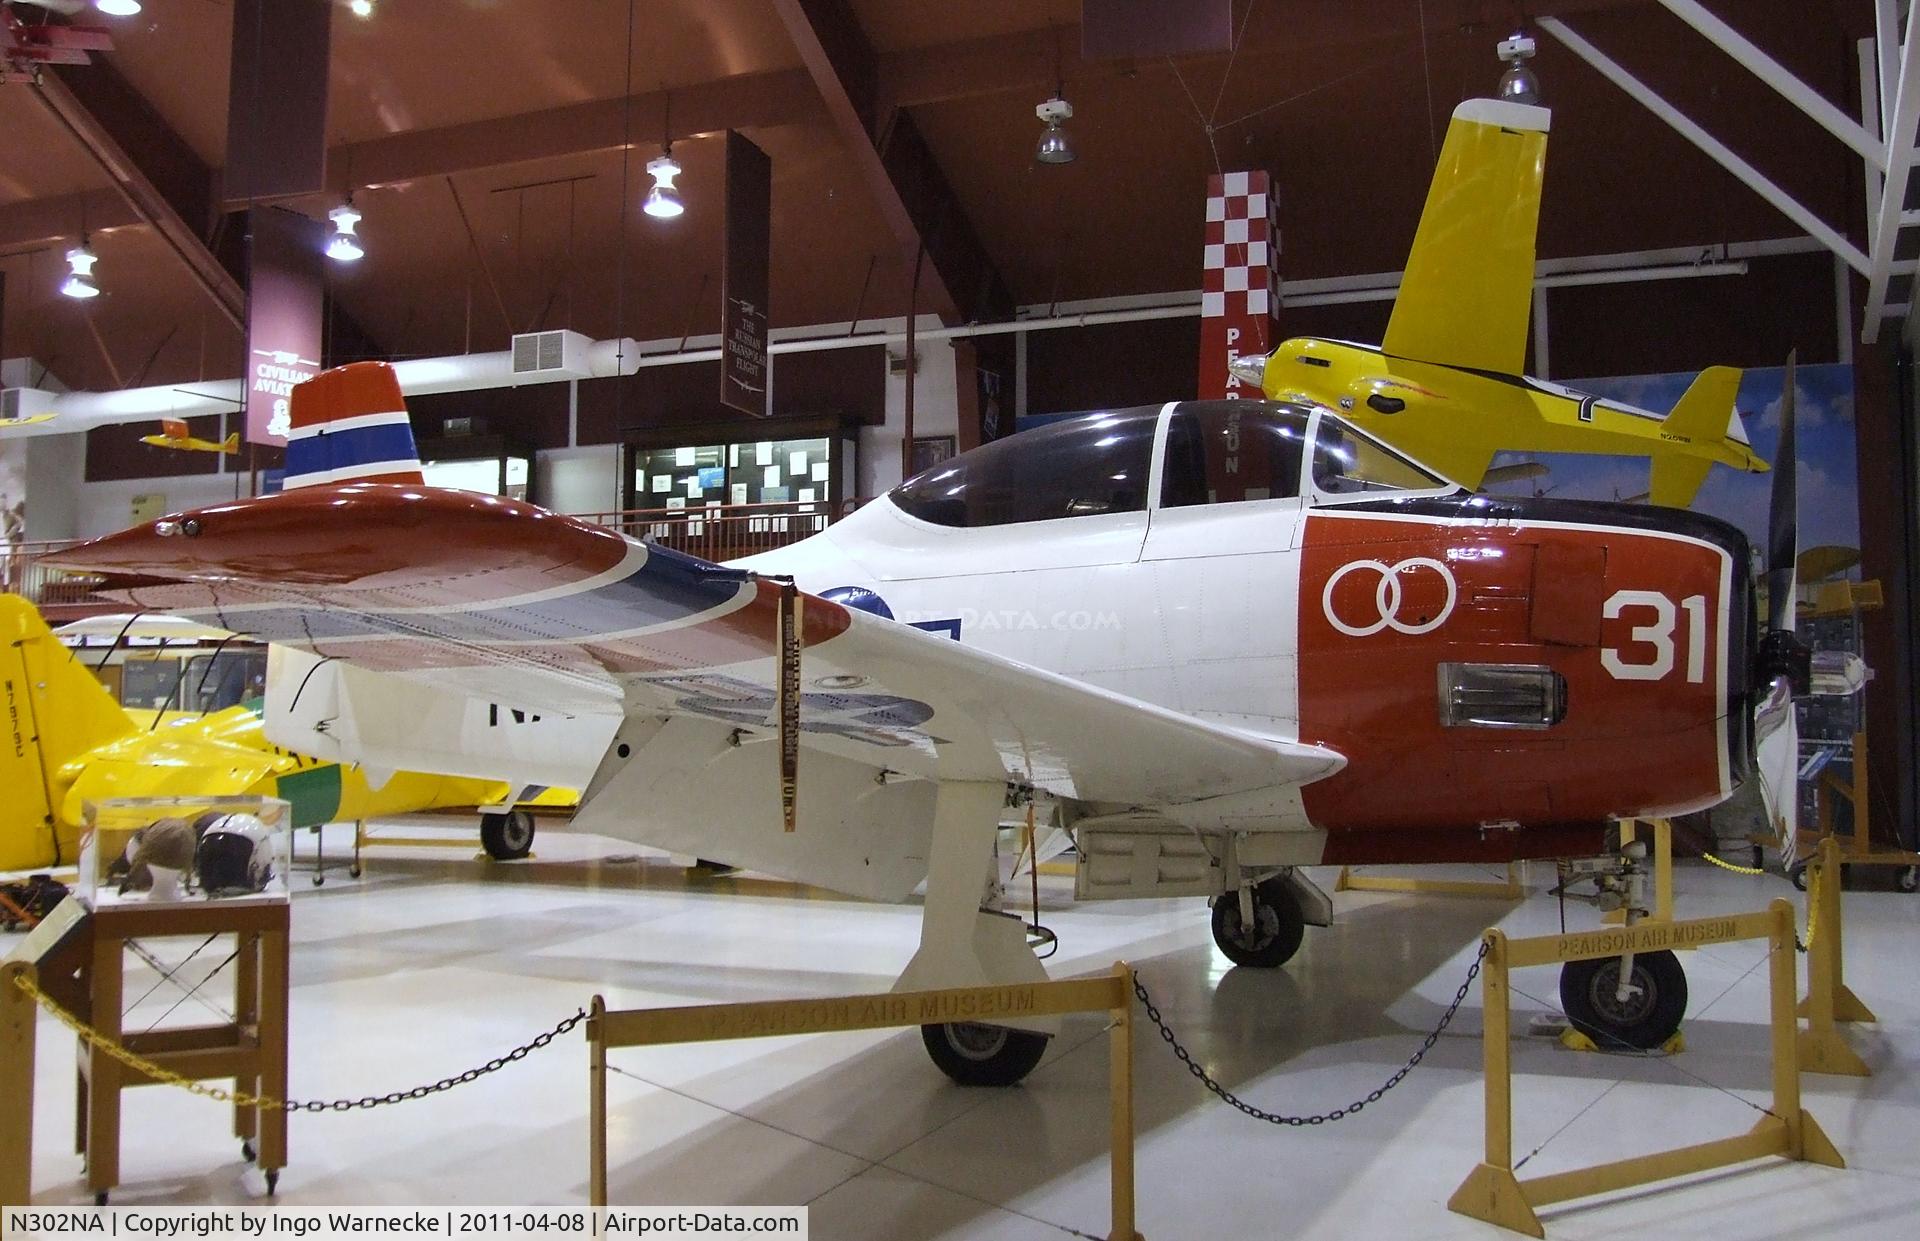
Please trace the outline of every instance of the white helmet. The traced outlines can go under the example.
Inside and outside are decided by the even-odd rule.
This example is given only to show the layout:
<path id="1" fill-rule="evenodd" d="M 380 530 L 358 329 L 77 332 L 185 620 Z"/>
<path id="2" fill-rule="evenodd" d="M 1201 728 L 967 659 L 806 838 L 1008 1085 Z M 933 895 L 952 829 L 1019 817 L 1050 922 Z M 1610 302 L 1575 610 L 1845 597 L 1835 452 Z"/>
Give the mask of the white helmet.
<path id="1" fill-rule="evenodd" d="M 264 890 L 273 877 L 271 832 L 258 817 L 247 813 L 231 813 L 219 817 L 206 825 L 198 846 L 197 861 L 200 885 L 212 897 L 253 894 Z"/>

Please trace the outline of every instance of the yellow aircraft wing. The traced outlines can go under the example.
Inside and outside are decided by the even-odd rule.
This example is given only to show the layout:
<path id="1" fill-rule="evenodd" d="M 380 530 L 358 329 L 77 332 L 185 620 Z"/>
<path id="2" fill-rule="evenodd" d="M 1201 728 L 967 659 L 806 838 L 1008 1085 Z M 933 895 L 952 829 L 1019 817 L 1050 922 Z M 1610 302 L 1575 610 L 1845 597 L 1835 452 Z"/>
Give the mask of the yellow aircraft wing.
<path id="1" fill-rule="evenodd" d="M 1452 117 L 1382 347 L 1389 356 L 1509 375 L 1523 372 L 1535 268 L 1535 248 L 1550 112 L 1545 108 L 1476 98 L 1459 104 Z"/>

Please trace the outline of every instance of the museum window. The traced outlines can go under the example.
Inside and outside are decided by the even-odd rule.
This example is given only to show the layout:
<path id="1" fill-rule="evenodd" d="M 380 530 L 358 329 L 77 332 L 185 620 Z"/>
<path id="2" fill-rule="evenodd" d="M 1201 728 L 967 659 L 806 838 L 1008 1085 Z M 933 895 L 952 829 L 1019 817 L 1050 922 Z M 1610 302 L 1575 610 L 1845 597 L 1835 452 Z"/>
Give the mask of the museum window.
<path id="1" fill-rule="evenodd" d="M 1567 706 L 1567 688 L 1565 678 L 1548 666 L 1442 662 L 1439 666 L 1440 719 L 1446 727 L 1476 727 L 1514 729 L 1546 729 L 1564 720 Z"/>
<path id="2" fill-rule="evenodd" d="M 976 448 L 911 479 L 891 493 L 893 502 L 907 514 L 935 524 L 954 527 L 994 526 L 1072 517 L 1144 511 L 1158 406 L 1072 417 Z"/>
<path id="3" fill-rule="evenodd" d="M 1298 497 L 1304 441 L 1310 416 L 1305 410 L 1249 401 L 1219 401 L 1183 404 L 1176 409 L 1169 424 L 1160 505 L 1167 508 Z"/>
<path id="4" fill-rule="evenodd" d="M 1391 449 L 1330 416 L 1321 417 L 1313 446 L 1312 479 L 1315 491 L 1324 496 L 1343 496 L 1396 491 L 1427 491 L 1445 489 L 1450 484 Z"/>

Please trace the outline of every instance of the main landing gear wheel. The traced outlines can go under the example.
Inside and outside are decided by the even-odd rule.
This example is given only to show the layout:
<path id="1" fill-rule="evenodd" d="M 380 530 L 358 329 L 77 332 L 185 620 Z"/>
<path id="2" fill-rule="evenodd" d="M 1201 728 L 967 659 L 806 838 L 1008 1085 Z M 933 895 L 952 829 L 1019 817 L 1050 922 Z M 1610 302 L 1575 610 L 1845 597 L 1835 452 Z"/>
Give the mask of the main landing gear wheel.
<path id="1" fill-rule="evenodd" d="M 1661 1048 L 1677 1033 L 1686 1012 L 1688 993 L 1684 971 L 1673 951 L 1662 951 L 1634 955 L 1628 998 L 1623 1003 L 1618 996 L 1620 958 L 1614 957 L 1567 962 L 1563 967 L 1560 982 L 1560 1001 L 1571 1025 L 1604 1050 L 1619 1050 L 1622 1046 L 1643 1051 Z"/>
<path id="2" fill-rule="evenodd" d="M 514 810 L 503 814 L 493 813 L 481 815 L 481 838 L 484 849 L 491 858 L 502 861 L 522 859 L 530 854 L 535 834 L 534 818 L 530 812 L 523 810 Z"/>
<path id="3" fill-rule="evenodd" d="M 1258 968 L 1277 968 L 1291 959 L 1301 945 L 1305 926 L 1303 912 L 1292 890 L 1280 880 L 1268 880 L 1252 889 L 1255 923 L 1250 927 L 1243 923 L 1238 892 L 1226 892 L 1215 901 L 1212 913 L 1212 933 L 1217 946 L 1234 964 Z"/>
<path id="4" fill-rule="evenodd" d="M 947 1076 L 960 1085 L 1002 1087 L 1019 1083 L 1041 1060 L 1049 1037 L 1044 1034 L 979 1023 L 924 1024 L 921 1029 L 924 1044 L 932 1060 Z"/>

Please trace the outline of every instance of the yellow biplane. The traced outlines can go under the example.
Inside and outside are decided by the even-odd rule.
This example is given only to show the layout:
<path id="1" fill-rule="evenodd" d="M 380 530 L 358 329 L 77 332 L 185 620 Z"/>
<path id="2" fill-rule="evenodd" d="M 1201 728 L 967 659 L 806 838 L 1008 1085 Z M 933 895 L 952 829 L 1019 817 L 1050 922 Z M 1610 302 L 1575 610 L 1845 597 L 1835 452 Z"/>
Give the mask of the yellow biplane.
<path id="1" fill-rule="evenodd" d="M 574 794 L 550 789 L 530 801 L 515 802 L 515 790 L 502 782 L 398 771 L 376 787 L 361 768 L 298 755 L 271 744 L 265 737 L 259 698 L 211 714 L 131 712 L 119 705 L 86 664 L 53 633 L 30 602 L 9 593 L 0 598 L 0 753 L 0 872 L 69 865 L 77 858 L 86 802 L 125 797 L 260 795 L 286 799 L 296 828 L 454 808 L 494 808 L 482 817 L 482 842 L 492 857 L 524 857 L 532 844 L 533 820 L 525 806 L 573 805 Z"/>

